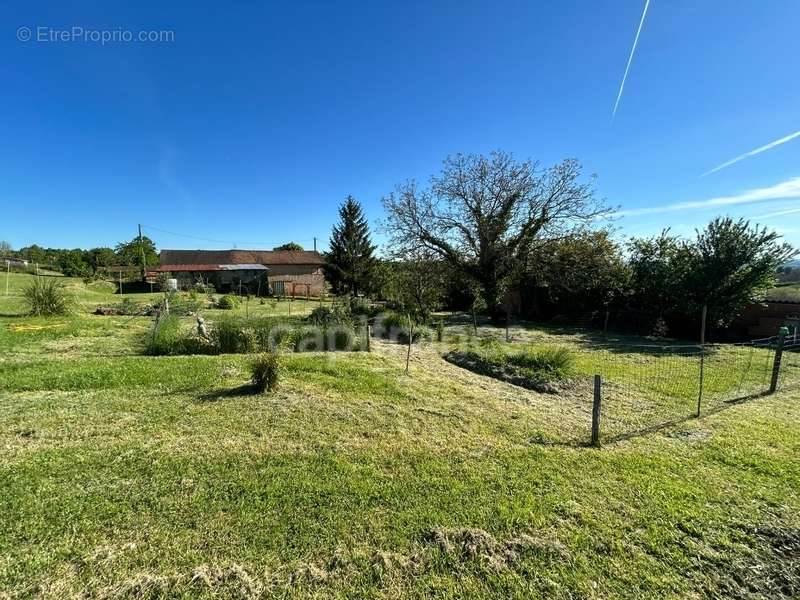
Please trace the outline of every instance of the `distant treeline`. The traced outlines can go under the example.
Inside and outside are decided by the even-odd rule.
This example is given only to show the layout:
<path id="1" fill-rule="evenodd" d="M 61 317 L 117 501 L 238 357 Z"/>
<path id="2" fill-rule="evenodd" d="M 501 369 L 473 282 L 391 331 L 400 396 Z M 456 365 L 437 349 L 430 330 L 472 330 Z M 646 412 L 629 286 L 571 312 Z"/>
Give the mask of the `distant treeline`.
<path id="1" fill-rule="evenodd" d="M 121 266 L 132 266 L 141 267 L 144 259 L 145 266 L 154 266 L 158 264 L 158 255 L 154 242 L 146 236 L 137 237 L 132 240 L 117 244 L 114 248 L 106 247 L 99 247 L 86 250 L 77 248 L 73 249 L 45 248 L 34 244 L 15 251 L 6 246 L 3 256 L 27 260 L 30 264 L 59 271 L 67 276 L 80 277 L 88 277 L 100 275 L 110 267 Z"/>

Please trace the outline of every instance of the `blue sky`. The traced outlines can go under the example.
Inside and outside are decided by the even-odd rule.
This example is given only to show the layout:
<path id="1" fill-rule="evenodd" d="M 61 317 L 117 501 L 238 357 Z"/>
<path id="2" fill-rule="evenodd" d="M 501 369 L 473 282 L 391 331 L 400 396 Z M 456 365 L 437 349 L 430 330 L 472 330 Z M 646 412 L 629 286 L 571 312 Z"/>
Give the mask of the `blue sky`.
<path id="1" fill-rule="evenodd" d="M 325 244 L 339 204 L 348 193 L 359 198 L 373 224 L 382 216 L 380 198 L 405 178 L 428 179 L 448 154 L 502 149 L 549 164 L 574 156 L 597 178 L 597 192 L 622 211 L 615 224 L 621 235 L 652 234 L 667 226 L 688 234 L 718 213 L 747 217 L 777 229 L 800 247 L 800 199 L 800 136 L 703 176 L 717 166 L 800 130 L 800 78 L 798 74 L 800 4 L 795 0 L 743 1 L 651 0 L 615 116 L 612 112 L 644 6 L 644 0 L 551 2 L 319 1 L 291 2 L 179 3 L 7 2 L 0 9 L 3 90 L 0 94 L 0 237 L 18 247 L 32 243 L 60 247 L 111 245 L 134 236 L 139 222 L 160 247 L 267 247 L 293 239 L 309 247 L 315 235 Z M 93 41 L 101 31 L 172 31 L 172 42 Z M 72 41 L 41 41 L 75 27 L 84 28 Z M 217 240 L 213 242 L 178 236 L 155 229 Z"/>

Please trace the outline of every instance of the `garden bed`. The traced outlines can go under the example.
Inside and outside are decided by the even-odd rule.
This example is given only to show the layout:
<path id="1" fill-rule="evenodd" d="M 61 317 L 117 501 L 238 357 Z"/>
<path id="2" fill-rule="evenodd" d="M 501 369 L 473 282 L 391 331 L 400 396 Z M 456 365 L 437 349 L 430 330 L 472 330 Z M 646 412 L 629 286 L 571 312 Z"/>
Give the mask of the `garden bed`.
<path id="1" fill-rule="evenodd" d="M 450 363 L 473 372 L 542 393 L 554 394 L 573 386 L 572 371 L 573 355 L 562 348 L 535 353 L 527 349 L 508 351 L 493 345 L 478 350 L 458 351 L 454 350 L 445 354 L 443 358 Z"/>

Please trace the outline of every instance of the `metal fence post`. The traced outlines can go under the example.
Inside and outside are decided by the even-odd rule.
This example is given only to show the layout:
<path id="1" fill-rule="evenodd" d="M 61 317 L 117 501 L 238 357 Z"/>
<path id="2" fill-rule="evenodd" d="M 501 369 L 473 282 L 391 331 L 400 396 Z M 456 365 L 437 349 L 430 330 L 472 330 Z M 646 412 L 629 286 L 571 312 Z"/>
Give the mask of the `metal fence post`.
<path id="1" fill-rule="evenodd" d="M 768 393 L 772 394 L 776 391 L 778 384 L 779 377 L 784 346 L 785 338 L 788 333 L 788 327 L 781 327 L 778 334 L 774 358 L 772 374 L 770 385 Z"/>
<path id="2" fill-rule="evenodd" d="M 600 426 L 601 404 L 601 387 L 602 385 L 601 376 L 596 374 L 594 377 L 594 393 L 592 413 L 592 419 L 591 442 L 593 446 L 600 446 Z"/>

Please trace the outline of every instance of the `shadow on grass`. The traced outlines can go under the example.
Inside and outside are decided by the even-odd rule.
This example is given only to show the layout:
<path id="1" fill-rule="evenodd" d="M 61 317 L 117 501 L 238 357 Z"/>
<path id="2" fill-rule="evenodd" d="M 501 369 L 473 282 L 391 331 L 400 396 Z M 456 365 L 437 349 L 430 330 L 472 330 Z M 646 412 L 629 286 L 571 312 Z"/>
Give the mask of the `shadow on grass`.
<path id="1" fill-rule="evenodd" d="M 259 395 L 262 393 L 254 384 L 244 384 L 234 388 L 230 388 L 211 391 L 200 395 L 198 399 L 203 402 L 213 402 L 227 399 Z"/>
<path id="2" fill-rule="evenodd" d="M 678 339 L 657 340 L 641 336 L 610 331 L 605 334 L 601 330 L 582 326 L 572 326 L 547 322 L 512 319 L 511 328 L 539 332 L 556 337 L 570 337 L 569 342 L 580 348 L 587 349 L 601 349 L 616 353 L 661 356 L 670 354 L 687 355 L 699 355 L 700 347 L 696 342 Z M 477 338 L 502 338 L 505 330 L 504 325 L 494 323 L 484 315 L 478 315 L 476 320 L 479 328 L 484 328 L 484 332 L 478 331 Z M 459 312 L 443 316 L 444 324 L 450 326 L 472 326 L 472 317 L 470 313 Z M 716 347 L 707 344 L 706 355 L 716 353 Z M 536 344 L 538 340 L 532 340 L 528 343 Z M 487 326 L 492 333 L 486 333 Z"/>
<path id="3" fill-rule="evenodd" d="M 717 414 L 741 404 L 771 395 L 769 392 L 760 392 L 723 401 L 720 405 L 702 411 L 700 417 L 693 413 L 687 415 L 634 430 L 629 432 L 625 432 L 606 438 L 601 437 L 602 444 L 611 444 L 655 433 L 683 423 L 695 420 L 699 420 L 709 416 Z"/>

